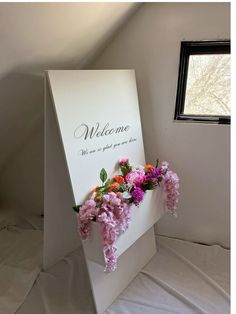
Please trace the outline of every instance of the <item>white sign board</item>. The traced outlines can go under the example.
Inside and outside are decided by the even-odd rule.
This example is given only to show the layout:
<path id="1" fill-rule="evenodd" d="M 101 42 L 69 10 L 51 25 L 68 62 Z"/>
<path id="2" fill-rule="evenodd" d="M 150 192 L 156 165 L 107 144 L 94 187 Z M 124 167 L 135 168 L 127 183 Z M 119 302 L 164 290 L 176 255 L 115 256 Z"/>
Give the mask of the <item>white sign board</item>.
<path id="1" fill-rule="evenodd" d="M 81 71 L 49 71 L 49 77 L 52 91 L 62 138 L 71 180 L 73 190 L 76 203 L 80 204 L 91 190 L 94 187 L 99 184 L 99 173 L 103 166 L 110 174 L 115 170 L 114 167 L 119 158 L 128 156 L 130 160 L 138 163 L 143 164 L 145 160 L 136 86 L 134 71 L 91 71 L 83 70 Z"/>
<path id="2" fill-rule="evenodd" d="M 44 260 L 47 267 L 74 248 L 76 248 L 75 223 L 72 218 L 71 203 L 81 204 L 87 197 L 94 187 L 100 184 L 99 175 L 101 168 L 105 168 L 110 176 L 116 171 L 115 166 L 120 158 L 128 157 L 131 163 L 144 164 L 145 160 L 135 76 L 133 70 L 81 70 L 77 71 L 49 71 L 46 86 L 46 134 L 45 213 L 45 255 Z M 155 240 L 152 225 L 160 218 L 162 211 L 157 209 L 157 201 L 158 195 L 154 193 L 153 195 L 147 195 L 146 199 L 135 217 L 128 230 L 117 243 L 120 254 L 125 253 L 119 258 L 120 268 L 115 274 L 104 274 L 100 266 L 90 261 L 95 259 L 90 256 L 86 252 L 91 253 L 91 249 L 84 247 L 96 307 L 98 313 L 102 313 L 106 308 L 145 264 L 155 252 Z M 65 189 L 63 204 L 59 202 L 60 212 L 55 203 L 58 193 L 58 200 Z M 57 239 L 58 233 L 64 233 L 67 240 Z M 145 248 L 146 256 L 140 257 L 138 252 Z M 122 273 L 128 267 L 129 275 L 125 279 Z M 115 288 L 111 288 L 113 279 L 120 284 Z M 57 230 L 55 226 L 55 218 L 60 226 L 61 230 Z M 101 293 L 107 295 L 107 301 L 101 299 Z M 62 146 L 65 155 L 65 159 L 57 155 L 62 153 Z M 56 175 L 61 176 L 56 185 Z M 54 137 L 58 128 L 58 135 L 54 142 Z M 135 262 L 135 257 L 139 256 L 139 262 Z M 137 265 L 130 265 L 131 259 Z M 101 292 L 101 287 L 108 290 Z M 54 167 L 54 175 L 50 169 Z M 55 123 L 54 128 L 49 124 Z M 92 250 L 93 254 L 96 254 L 96 250 Z M 49 199 L 53 195 L 53 201 Z M 55 159 L 53 164 L 53 154 Z M 72 193 L 68 190 L 72 189 Z"/>

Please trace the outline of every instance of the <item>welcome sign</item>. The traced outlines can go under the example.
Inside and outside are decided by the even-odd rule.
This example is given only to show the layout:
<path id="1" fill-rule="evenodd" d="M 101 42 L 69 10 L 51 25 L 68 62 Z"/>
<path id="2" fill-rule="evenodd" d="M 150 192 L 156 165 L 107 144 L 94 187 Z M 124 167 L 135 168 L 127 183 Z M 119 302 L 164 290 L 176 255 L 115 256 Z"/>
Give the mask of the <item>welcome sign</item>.
<path id="1" fill-rule="evenodd" d="M 49 71 L 46 80 L 46 132 L 45 215 L 45 267 L 49 266 L 78 246 L 78 239 L 75 215 L 71 208 L 75 204 L 81 204 L 88 196 L 94 187 L 99 184 L 98 179 L 101 168 L 105 168 L 109 176 L 115 173 L 117 161 L 124 157 L 128 157 L 131 163 L 145 164 L 145 158 L 135 77 L 134 70 L 80 70 L 78 71 Z M 134 214 L 129 228 L 117 241 L 118 255 L 120 255 L 118 270 L 114 273 L 108 275 L 103 273 L 101 248 L 98 243 L 99 234 L 94 234 L 94 241 L 84 243 L 84 250 L 89 272 L 97 312 L 102 313 L 106 308 L 146 263 L 156 251 L 154 235 L 152 225 L 162 216 L 162 208 L 158 209 L 157 204 L 161 202 L 158 192 L 149 192 L 145 197 L 144 201 Z M 66 239 L 57 239 L 58 231 L 55 225 L 55 214 L 57 222 L 66 234 Z M 146 252 L 145 256 L 140 256 L 140 250 Z M 134 265 L 130 265 L 130 260 L 135 261 Z M 128 270 L 127 276 L 121 275 Z M 114 288 L 114 279 L 117 283 Z M 105 300 L 102 294 L 106 295 Z"/>
<path id="2" fill-rule="evenodd" d="M 105 167 L 110 174 L 115 170 L 114 166 L 118 159 L 127 156 L 133 161 L 144 164 L 144 153 L 136 85 L 133 71 L 85 71 L 49 71 L 49 76 L 54 102 L 63 143 L 73 190 L 76 203 L 81 203 L 94 186 L 98 184 L 97 179 L 101 168 Z"/>

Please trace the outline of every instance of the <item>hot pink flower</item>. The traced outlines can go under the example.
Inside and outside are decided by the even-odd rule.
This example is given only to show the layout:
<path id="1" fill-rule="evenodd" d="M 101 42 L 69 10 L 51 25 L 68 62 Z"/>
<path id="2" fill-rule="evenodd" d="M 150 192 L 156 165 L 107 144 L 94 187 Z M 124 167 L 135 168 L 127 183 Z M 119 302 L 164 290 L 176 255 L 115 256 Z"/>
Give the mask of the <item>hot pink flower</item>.
<path id="1" fill-rule="evenodd" d="M 131 193 L 131 196 L 132 194 L 134 204 L 137 205 L 143 200 L 144 194 L 143 190 L 139 187 L 135 188 Z"/>
<path id="2" fill-rule="evenodd" d="M 140 169 L 135 169 L 137 170 L 134 170 L 128 173 L 125 178 L 126 182 L 131 184 L 135 186 L 142 186 L 140 185 L 144 182 L 145 178 L 145 173 L 144 171 Z"/>

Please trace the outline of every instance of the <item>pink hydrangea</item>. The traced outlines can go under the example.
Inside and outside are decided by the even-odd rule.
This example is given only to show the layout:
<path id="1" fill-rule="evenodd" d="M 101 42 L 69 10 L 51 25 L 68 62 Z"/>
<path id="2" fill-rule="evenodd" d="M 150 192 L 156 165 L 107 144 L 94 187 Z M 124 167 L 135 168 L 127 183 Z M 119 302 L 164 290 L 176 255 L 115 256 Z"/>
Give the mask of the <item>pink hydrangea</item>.
<path id="1" fill-rule="evenodd" d="M 134 170 L 128 173 L 125 178 L 126 182 L 138 187 L 144 182 L 145 178 L 145 173 L 144 171 L 140 169 L 135 169 L 137 170 Z"/>

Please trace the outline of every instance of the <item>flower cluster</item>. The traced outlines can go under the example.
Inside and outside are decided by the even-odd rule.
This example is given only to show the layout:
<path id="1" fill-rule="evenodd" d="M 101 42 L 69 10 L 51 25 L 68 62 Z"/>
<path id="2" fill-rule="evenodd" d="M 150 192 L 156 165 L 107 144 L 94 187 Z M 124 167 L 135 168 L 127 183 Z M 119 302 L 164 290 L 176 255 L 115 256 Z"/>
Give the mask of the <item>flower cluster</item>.
<path id="1" fill-rule="evenodd" d="M 162 162 L 158 168 L 158 160 L 156 166 L 148 164 L 143 167 L 132 167 L 129 162 L 128 158 L 124 158 L 119 161 L 120 173 L 109 180 L 105 168 L 100 171 L 100 178 L 102 182 L 101 186 L 96 187 L 90 199 L 86 201 L 83 205 L 74 206 L 74 209 L 77 213 L 80 229 L 81 238 L 86 240 L 89 236 L 92 220 L 100 224 L 104 256 L 106 263 L 105 271 L 111 272 L 115 270 L 117 266 L 117 262 L 115 242 L 120 234 L 126 231 L 131 221 L 131 204 L 138 206 L 142 201 L 147 190 L 153 190 L 163 184 L 165 206 L 167 210 L 174 214 L 176 209 L 179 193 L 179 179 L 176 173 L 170 170 L 167 162 Z"/>
<path id="2" fill-rule="evenodd" d="M 179 179 L 177 175 L 177 174 L 170 170 L 168 170 L 165 175 L 163 179 L 164 193 L 165 205 L 166 209 L 170 211 L 172 214 L 176 215 L 175 209 L 176 211 L 177 207 L 177 206 L 179 194 Z"/>

